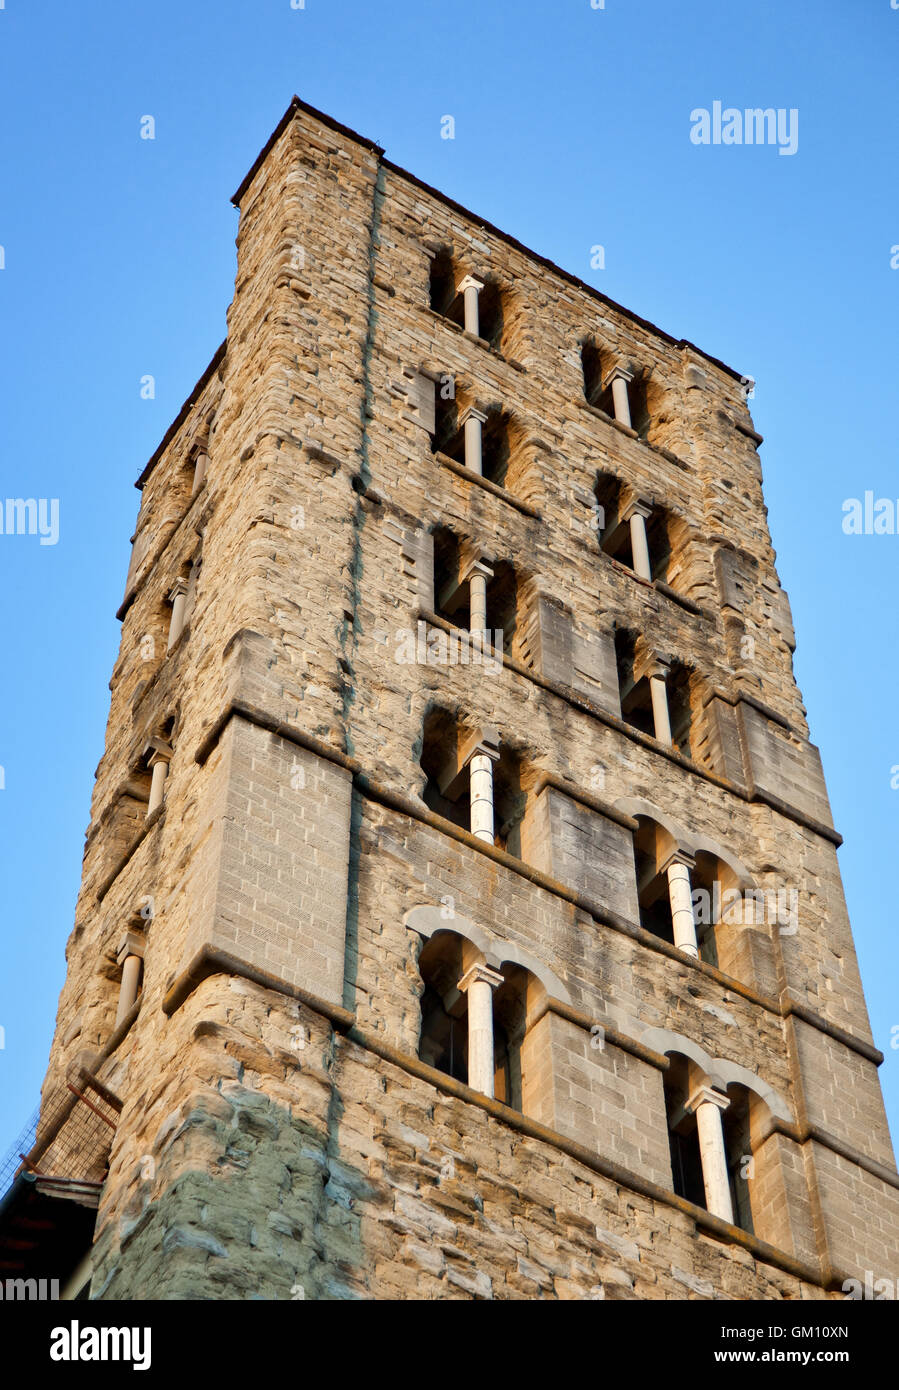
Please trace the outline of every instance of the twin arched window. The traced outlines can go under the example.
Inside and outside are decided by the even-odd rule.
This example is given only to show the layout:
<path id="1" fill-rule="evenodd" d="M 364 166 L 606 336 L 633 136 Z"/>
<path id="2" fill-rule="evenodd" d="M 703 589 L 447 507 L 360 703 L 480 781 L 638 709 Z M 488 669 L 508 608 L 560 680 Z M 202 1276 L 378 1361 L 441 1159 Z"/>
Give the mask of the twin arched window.
<path id="1" fill-rule="evenodd" d="M 535 1069 L 529 1062 L 527 1042 L 528 1020 L 547 993 L 542 983 L 524 966 L 505 960 L 498 969 L 488 963 L 484 954 L 465 937 L 449 929 L 436 931 L 423 945 L 418 963 L 422 983 L 419 1057 L 430 1066 L 525 1114 L 536 1082 Z"/>
<path id="2" fill-rule="evenodd" d="M 755 1168 L 750 1135 L 766 1108 L 763 1101 L 738 1082 L 729 1085 L 725 1091 L 713 1086 L 697 1065 L 681 1054 L 670 1053 L 670 1069 L 665 1073 L 664 1088 L 674 1193 L 753 1234 L 757 1234 L 753 1209 Z"/>

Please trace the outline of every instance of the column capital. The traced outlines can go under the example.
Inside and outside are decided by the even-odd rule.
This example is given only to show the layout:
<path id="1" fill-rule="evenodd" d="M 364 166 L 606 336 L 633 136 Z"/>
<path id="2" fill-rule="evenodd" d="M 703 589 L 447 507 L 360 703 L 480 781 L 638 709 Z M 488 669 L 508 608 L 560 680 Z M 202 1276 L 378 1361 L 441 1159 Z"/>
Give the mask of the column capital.
<path id="1" fill-rule="evenodd" d="M 630 521 L 631 517 L 635 515 L 643 516 L 644 520 L 649 518 L 653 511 L 653 506 L 649 501 L 641 497 L 634 495 L 623 504 L 620 514 L 622 521 Z"/>
<path id="2" fill-rule="evenodd" d="M 722 1112 L 727 1109 L 730 1103 L 730 1097 L 708 1085 L 702 1084 L 693 1091 L 687 1101 L 684 1108 L 690 1113 L 695 1113 L 699 1106 L 705 1104 L 711 1104 L 717 1107 Z"/>
<path id="3" fill-rule="evenodd" d="M 456 987 L 460 993 L 465 993 L 471 985 L 477 982 L 489 984 L 494 989 L 504 982 L 504 977 L 498 972 L 490 968 L 484 963 L 474 963 L 463 975 L 458 982 Z"/>
<path id="4" fill-rule="evenodd" d="M 695 868 L 696 861 L 694 856 L 687 851 L 678 848 L 668 856 L 660 868 L 659 872 L 664 873 L 674 864 L 679 864 L 684 866 L 691 871 Z"/>
<path id="5" fill-rule="evenodd" d="M 173 747 L 160 738 L 152 738 L 146 745 L 143 752 L 143 756 L 149 766 L 152 767 L 161 762 L 169 763 L 173 755 Z"/>
<path id="6" fill-rule="evenodd" d="M 179 596 L 186 596 L 188 591 L 188 581 L 185 577 L 180 577 L 175 580 L 167 596 L 168 602 L 173 604 Z"/>
<path id="7" fill-rule="evenodd" d="M 463 745 L 460 751 L 460 768 L 466 767 L 474 756 L 481 755 L 489 757 L 494 763 L 500 759 L 500 738 L 499 731 L 493 726 L 484 726 L 473 734 Z"/>
<path id="8" fill-rule="evenodd" d="M 487 579 L 494 578 L 494 570 L 492 566 L 493 557 L 485 553 L 476 554 L 463 563 L 460 570 L 460 583 L 466 582 L 474 574 L 482 575 Z"/>
<path id="9" fill-rule="evenodd" d="M 461 414 L 459 418 L 460 426 L 464 426 L 470 418 L 479 421 L 483 426 L 487 421 L 488 415 L 475 407 L 469 406 Z"/>
<path id="10" fill-rule="evenodd" d="M 457 287 L 457 293 L 463 293 L 467 289 L 472 288 L 479 292 L 485 287 L 484 282 L 479 281 L 474 275 L 466 274 Z"/>
<path id="11" fill-rule="evenodd" d="M 634 675 L 635 679 L 659 677 L 664 680 L 669 674 L 673 659 L 662 652 L 654 650 L 639 644 L 637 655 L 634 666 Z"/>
<path id="12" fill-rule="evenodd" d="M 634 381 L 635 377 L 634 372 L 620 365 L 615 365 L 607 373 L 602 383 L 602 389 L 606 389 L 614 380 L 620 379 L 629 384 Z"/>
<path id="13" fill-rule="evenodd" d="M 137 956 L 143 959 L 145 946 L 145 940 L 142 934 L 129 929 L 122 938 L 117 949 L 116 956 L 117 964 L 121 967 L 128 956 Z"/>

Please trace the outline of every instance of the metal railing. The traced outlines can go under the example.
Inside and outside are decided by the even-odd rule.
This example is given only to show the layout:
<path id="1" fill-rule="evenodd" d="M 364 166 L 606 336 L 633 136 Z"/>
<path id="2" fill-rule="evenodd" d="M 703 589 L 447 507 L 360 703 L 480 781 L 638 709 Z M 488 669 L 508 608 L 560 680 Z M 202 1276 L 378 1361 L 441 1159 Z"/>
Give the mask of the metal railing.
<path id="1" fill-rule="evenodd" d="M 22 1164 L 24 1156 L 28 1154 L 35 1142 L 40 1114 L 40 1107 L 38 1106 L 27 1124 L 0 1161 L 0 1201 L 4 1197 Z"/>
<path id="2" fill-rule="evenodd" d="M 60 1083 L 43 1108 L 36 1111 L 29 1123 L 4 1157 L 0 1166 L 0 1201 L 7 1192 L 22 1168 L 41 1176 L 99 1182 L 104 1178 L 121 1103 L 105 1086 L 87 1072 L 82 1072 L 77 1087 L 70 1082 Z"/>

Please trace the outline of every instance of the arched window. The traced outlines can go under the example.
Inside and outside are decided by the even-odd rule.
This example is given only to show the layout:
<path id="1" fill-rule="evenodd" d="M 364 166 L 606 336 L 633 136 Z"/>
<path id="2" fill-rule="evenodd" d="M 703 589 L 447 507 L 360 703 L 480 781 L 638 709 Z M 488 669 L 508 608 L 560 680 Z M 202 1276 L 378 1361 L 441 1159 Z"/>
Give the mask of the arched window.
<path id="1" fill-rule="evenodd" d="M 495 410 L 489 412 L 483 429 L 482 446 L 482 476 L 498 486 L 506 486 L 510 470 L 513 466 L 513 440 L 510 431 L 510 419 L 506 412 Z"/>
<path id="2" fill-rule="evenodd" d="M 663 1081 L 674 1193 L 753 1234 L 754 1230 L 752 1195 L 755 1172 L 750 1139 L 750 1118 L 754 1107 L 765 1104 L 740 1083 L 729 1084 L 725 1092 L 696 1062 L 677 1052 L 669 1052 L 670 1065 Z"/>
<path id="3" fill-rule="evenodd" d="M 444 318 L 487 342 L 492 349 L 498 351 L 502 348 L 505 324 L 504 297 L 500 286 L 494 276 L 488 275 L 481 280 L 468 273 L 454 261 L 448 248 L 443 248 L 432 258 L 429 279 L 429 300 L 431 309 Z"/>
<path id="4" fill-rule="evenodd" d="M 709 848 L 701 848 L 696 851 L 694 869 L 691 875 L 695 918 L 701 958 L 725 972 L 748 983 L 755 983 L 753 961 L 763 949 L 758 938 L 762 937 L 767 946 L 766 957 L 770 956 L 768 933 L 754 931 L 755 922 L 750 906 L 756 898 L 755 890 L 745 891 L 749 880 L 746 870 L 738 864 L 736 868 Z"/>
<path id="5" fill-rule="evenodd" d="M 621 716 L 631 726 L 651 736 L 655 736 L 656 732 L 649 678 L 642 670 L 638 658 L 638 634 L 628 629 L 619 628 L 615 634 L 615 649 Z"/>
<path id="6" fill-rule="evenodd" d="M 429 282 L 429 299 L 431 310 L 446 317 L 456 297 L 455 286 L 455 275 L 452 258 L 448 250 L 442 249 L 431 259 Z M 459 320 L 461 325 L 461 313 Z"/>
<path id="7" fill-rule="evenodd" d="M 745 1086 L 735 1083 L 728 1086 L 727 1093 L 730 1102 L 723 1114 L 723 1126 L 725 1150 L 735 1224 L 750 1234 L 755 1234 L 752 1197 L 755 1179 L 755 1165 L 752 1153 L 750 1130 L 750 1116 L 752 1107 L 764 1105 L 758 1097 L 752 1095 Z"/>
<path id="8" fill-rule="evenodd" d="M 631 422 L 631 426 L 640 438 L 647 438 L 652 423 L 648 393 L 647 380 L 643 372 L 636 372 L 632 381 L 628 385 L 628 394 Z"/>
<path id="9" fill-rule="evenodd" d="M 722 892 L 721 861 L 708 852 L 701 852 L 696 855 L 695 867 L 691 875 L 694 915 L 701 959 L 717 967 L 720 965 L 717 936 L 717 929 L 721 921 L 721 896 Z"/>
<path id="10" fill-rule="evenodd" d="M 687 1058 L 674 1054 L 670 1059 L 670 1066 L 664 1077 L 664 1090 L 674 1193 L 701 1207 L 707 1206 L 700 1149 L 695 1116 L 686 1110 L 689 1089 L 688 1066 Z"/>
<path id="11" fill-rule="evenodd" d="M 431 439 L 431 448 L 433 453 L 441 453 L 458 461 L 464 463 L 464 437 L 460 424 L 460 413 L 455 394 L 445 395 L 439 391 L 435 395 L 435 426 Z"/>
<path id="12" fill-rule="evenodd" d="M 651 384 L 651 374 L 641 367 L 621 361 L 615 362 L 607 352 L 601 351 L 593 337 L 588 337 L 581 342 L 581 363 L 584 397 L 587 403 L 633 431 L 641 438 L 648 437 L 658 405 L 658 391 L 654 391 Z"/>
<path id="13" fill-rule="evenodd" d="M 504 298 L 499 286 L 493 278 L 488 276 L 485 280 L 484 285 L 478 296 L 479 320 L 479 336 L 488 342 L 491 348 L 498 352 L 502 349 L 505 329 Z"/>
<path id="14" fill-rule="evenodd" d="M 449 929 L 436 932 L 424 944 L 419 959 L 419 970 L 423 983 L 419 1056 L 423 1062 L 517 1110 L 525 1111 L 538 1083 L 540 1070 L 529 1064 L 525 1049 L 527 1012 L 546 991 L 541 982 L 525 968 L 513 962 L 503 962 L 498 970 L 486 964 L 483 953 L 465 938 Z M 488 1058 L 482 1055 L 487 1034 Z"/>
<path id="15" fill-rule="evenodd" d="M 639 816 L 638 829 L 634 836 L 634 849 L 640 924 L 654 935 L 670 943 L 674 944 L 673 927 L 668 885 L 662 866 L 665 856 L 661 827 L 646 816 Z"/>
<path id="16" fill-rule="evenodd" d="M 597 472 L 594 488 L 596 507 L 597 538 L 601 550 L 628 568 L 633 569 L 633 559 L 630 527 L 621 517 L 622 505 L 622 482 L 615 475 L 607 472 Z"/>
<path id="17" fill-rule="evenodd" d="M 434 608 L 439 615 L 459 626 L 469 627 L 469 606 L 467 588 L 459 579 L 463 566 L 463 548 L 459 537 L 448 527 L 438 526 L 433 529 L 434 559 Z"/>
<path id="18" fill-rule="evenodd" d="M 459 1081 L 468 1083 L 468 1032 L 467 999 L 456 987 L 463 974 L 462 958 L 463 938 L 449 931 L 439 933 L 424 943 L 418 965 L 424 988 L 420 1001 L 421 1019 L 419 1054 L 422 1061 Z"/>
<path id="19" fill-rule="evenodd" d="M 662 507 L 655 505 L 646 521 L 646 531 L 650 562 L 651 576 L 653 580 L 668 581 L 671 562 L 672 548 L 670 514 Z"/>
<path id="20" fill-rule="evenodd" d="M 673 661 L 668 670 L 665 683 L 667 694 L 672 745 L 687 757 L 693 757 L 694 709 L 698 694 L 698 681 L 694 669 L 679 661 Z"/>
<path id="21" fill-rule="evenodd" d="M 716 1086 L 696 1063 L 674 1052 L 664 1082 L 668 1135 L 671 1154 L 671 1178 L 676 1194 L 749 1233 L 753 1233 L 752 1208 L 749 1192 L 749 1178 L 753 1171 L 749 1139 L 749 1099 L 744 1086 L 731 1086 L 727 1093 Z"/>
<path id="22" fill-rule="evenodd" d="M 669 513 L 661 506 L 638 497 L 628 490 L 614 474 L 598 472 L 594 488 L 597 513 L 597 535 L 601 551 L 649 581 L 659 580 L 667 583 L 672 561 L 672 530 Z"/>
<path id="23" fill-rule="evenodd" d="M 584 397 L 588 404 L 598 407 L 602 391 L 602 383 L 604 367 L 603 357 L 594 339 L 589 338 L 584 340 L 581 346 L 581 363 Z"/>
<path id="24" fill-rule="evenodd" d="M 469 830 L 471 818 L 469 778 L 462 775 L 459 766 L 460 724 L 455 716 L 441 706 L 433 706 L 426 714 L 423 727 L 420 765 L 427 777 L 422 796 L 428 808 L 463 829 Z"/>
<path id="25" fill-rule="evenodd" d="M 709 761 L 700 713 L 702 705 L 702 683 L 694 669 L 653 650 L 642 635 L 620 627 L 614 636 L 621 716 L 628 724 L 664 744 L 697 761 Z"/>
<path id="26" fill-rule="evenodd" d="M 692 880 L 696 861 L 669 829 L 645 814 L 637 815 L 638 828 L 634 836 L 634 851 L 640 921 L 645 930 L 673 945 L 694 960 L 699 955 Z"/>
<path id="27" fill-rule="evenodd" d="M 524 592 L 526 581 L 520 571 L 507 561 L 497 561 L 485 556 L 469 542 L 465 541 L 448 527 L 439 526 L 434 528 L 434 600 L 436 613 L 457 627 L 472 631 L 472 603 L 479 614 L 481 603 L 486 611 L 485 627 L 490 636 L 491 645 L 496 648 L 501 639 L 501 652 L 520 656 L 525 635 Z M 477 584 L 483 586 L 480 592 L 474 591 Z"/>
<path id="28" fill-rule="evenodd" d="M 435 402 L 435 426 L 431 439 L 431 451 L 450 459 L 475 475 L 533 505 L 541 493 L 542 477 L 540 462 L 542 442 L 529 437 L 524 426 L 507 411 L 496 405 L 483 410 L 471 402 L 470 393 L 464 391 L 458 396 L 445 398 L 439 393 Z"/>
<path id="29" fill-rule="evenodd" d="M 466 730 L 455 715 L 434 705 L 427 713 L 424 721 L 420 764 L 427 777 L 422 796 L 430 810 L 511 854 L 521 857 L 520 825 L 527 807 L 527 795 L 522 778 L 523 760 L 508 743 L 500 741 L 497 731 Z"/>
<path id="30" fill-rule="evenodd" d="M 640 923 L 645 929 L 733 977 L 758 989 L 774 990 L 774 968 L 769 927 L 760 921 L 766 911 L 772 916 L 779 906 L 776 895 L 752 887 L 747 869 L 725 849 L 702 837 L 695 842 L 689 833 L 646 802 L 624 798 L 617 806 L 638 821 L 633 843 Z M 675 914 L 679 925 L 675 934 Z"/>
<path id="31" fill-rule="evenodd" d="M 489 627 L 502 633 L 502 648 L 505 653 L 522 659 L 522 645 L 526 637 L 527 608 L 525 596 L 527 592 L 527 576 L 517 567 L 506 561 L 494 561 L 493 576 L 487 587 L 487 606 Z"/>
<path id="32" fill-rule="evenodd" d="M 500 970 L 504 980 L 494 994 L 495 1067 L 495 1097 L 516 1110 L 525 1111 L 528 1094 L 527 1068 L 523 1060 L 523 1046 L 525 1038 L 529 991 L 545 992 L 539 981 L 521 966 L 503 961 Z"/>
<path id="33" fill-rule="evenodd" d="M 509 416 L 500 410 L 492 410 L 482 417 L 480 433 L 480 464 L 479 475 L 499 486 L 505 486 L 513 458 L 513 448 L 509 430 Z M 467 412 L 462 404 L 455 399 L 443 401 L 439 397 L 436 403 L 436 426 L 432 441 L 432 452 L 438 452 L 462 465 L 471 466 L 468 452 L 470 445 L 464 425 Z"/>

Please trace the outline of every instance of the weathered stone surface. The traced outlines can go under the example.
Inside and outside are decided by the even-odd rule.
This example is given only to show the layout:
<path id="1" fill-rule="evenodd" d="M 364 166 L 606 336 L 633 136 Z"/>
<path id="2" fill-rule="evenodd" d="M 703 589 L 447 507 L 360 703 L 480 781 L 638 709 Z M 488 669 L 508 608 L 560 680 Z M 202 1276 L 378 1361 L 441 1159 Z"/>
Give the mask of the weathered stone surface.
<path id="1" fill-rule="evenodd" d="M 793 676 L 789 605 L 777 579 L 748 414 L 737 374 L 593 293 L 380 160 L 377 149 L 298 105 L 242 191 L 228 341 L 144 475 L 104 754 L 97 771 L 78 907 L 44 1097 L 49 1103 L 77 1057 L 98 1052 L 112 1035 L 118 992 L 116 949 L 135 920 L 146 937 L 140 1015 L 98 1074 L 123 1100 L 95 1237 L 93 1298 L 824 1299 L 825 1270 L 894 1272 L 899 1195 L 819 763 Z M 547 1130 L 533 1133 L 420 1072 L 424 938 L 404 920 L 422 904 L 474 924 L 495 969 L 527 982 L 520 1110 Z M 783 1259 L 704 1232 L 700 1212 L 673 1199 L 661 1045 L 753 1097 L 744 1137 L 752 1227 Z M 701 867 L 715 857 L 741 889 L 796 892 L 796 921 L 715 925 L 718 971 L 667 952 L 644 924 L 633 838 L 638 817 L 654 819 Z M 427 811 L 422 731 L 436 706 L 466 734 L 493 726 L 518 769 L 505 857 L 478 849 Z M 400 645 L 435 608 L 435 535 L 441 527 L 491 561 L 509 660 L 491 667 L 399 660 Z M 688 668 L 689 755 L 677 756 L 621 719 L 616 633 L 635 632 L 655 655 Z M 593 518 L 598 474 L 611 474 L 665 523 L 670 550 L 663 575 L 649 583 L 601 550 Z M 500 485 L 481 484 L 431 449 L 441 404 L 428 385 L 452 382 L 455 405 L 505 413 L 510 451 Z M 440 250 L 502 291 L 503 318 L 488 344 L 429 308 L 430 260 Z M 647 419 L 627 431 L 585 401 L 580 345 L 590 337 L 609 362 L 643 371 Z M 165 736 L 173 748 L 162 813 L 146 822 L 147 741 Z M 169 592 L 179 576 L 188 582 L 186 629 L 168 652 Z M 184 983 L 203 950 L 220 953 L 206 968 Z M 207 456 L 203 483 L 192 497 L 195 457 Z M 546 774 L 576 790 L 580 799 L 540 782 Z M 790 999 L 814 1017 L 784 1017 Z"/>

